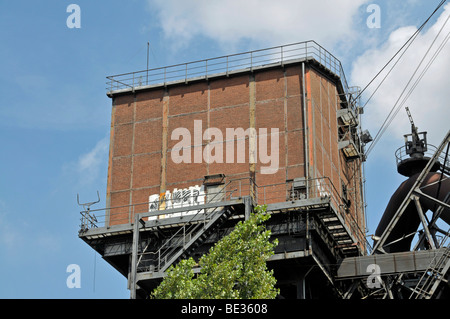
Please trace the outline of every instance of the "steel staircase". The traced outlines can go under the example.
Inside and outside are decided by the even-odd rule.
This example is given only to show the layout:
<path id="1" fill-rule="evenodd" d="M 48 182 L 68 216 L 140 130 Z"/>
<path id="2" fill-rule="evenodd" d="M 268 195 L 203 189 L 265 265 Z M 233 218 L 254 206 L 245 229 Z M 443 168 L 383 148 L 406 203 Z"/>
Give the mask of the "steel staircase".
<path id="1" fill-rule="evenodd" d="M 431 299 L 438 287 L 441 282 L 443 281 L 447 282 L 446 275 L 450 267 L 450 246 L 447 246 L 442 254 L 436 261 L 436 257 L 430 262 L 430 266 L 424 273 L 417 284 L 409 298 L 410 299 Z M 449 231 L 442 241 L 440 247 L 444 247 L 445 243 L 449 237 Z"/>
<path id="2" fill-rule="evenodd" d="M 335 212 L 331 211 L 327 211 L 319 214 L 318 215 L 321 222 L 326 229 L 336 244 L 335 248 L 339 249 L 342 253 L 344 257 L 358 256 L 359 252 L 357 244 L 354 241 Z"/>
<path id="3" fill-rule="evenodd" d="M 169 267 L 182 259 L 187 258 L 192 255 L 192 252 L 206 241 L 223 223 L 227 221 L 229 217 L 235 213 L 235 207 L 231 206 L 220 206 L 217 207 L 205 209 L 192 216 L 190 223 L 186 223 L 182 226 L 160 247 L 156 253 L 156 261 L 157 263 L 154 270 L 161 273 L 166 271 Z M 142 267 L 138 264 L 137 267 L 142 271 Z"/>

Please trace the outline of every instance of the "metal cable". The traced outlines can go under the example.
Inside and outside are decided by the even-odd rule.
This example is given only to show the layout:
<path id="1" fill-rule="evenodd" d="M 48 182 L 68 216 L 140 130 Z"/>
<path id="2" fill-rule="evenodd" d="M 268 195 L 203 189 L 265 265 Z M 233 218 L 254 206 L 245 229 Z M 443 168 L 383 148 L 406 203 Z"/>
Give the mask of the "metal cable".
<path id="1" fill-rule="evenodd" d="M 431 14 L 418 29 L 405 43 L 383 67 L 372 79 L 367 85 L 363 88 L 355 99 L 358 99 L 362 94 L 373 82 L 382 72 L 395 58 L 403 49 L 404 47 L 408 45 L 408 49 L 410 45 L 407 44 L 413 41 L 414 41 L 415 37 L 418 35 L 428 22 L 433 16 L 442 6 L 446 1 L 447 0 L 442 0 Z"/>
<path id="2" fill-rule="evenodd" d="M 366 152 L 366 157 L 375 146 L 398 113 L 401 108 L 417 86 L 420 81 L 428 70 L 434 61 L 450 38 L 450 31 L 446 36 L 430 60 L 427 64 L 406 95 L 403 99 L 399 105 L 399 103 L 411 82 L 423 63 L 430 52 L 434 44 L 444 28 L 450 19 L 450 15 L 449 15 L 427 50 L 425 54 L 404 88 L 382 125 L 378 131 L 372 143 Z"/>

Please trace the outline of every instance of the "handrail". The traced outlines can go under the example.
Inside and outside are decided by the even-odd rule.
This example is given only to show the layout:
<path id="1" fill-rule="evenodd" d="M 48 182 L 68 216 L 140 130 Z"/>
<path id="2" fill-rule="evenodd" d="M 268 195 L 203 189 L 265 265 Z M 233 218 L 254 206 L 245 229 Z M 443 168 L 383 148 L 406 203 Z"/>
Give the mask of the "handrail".
<path id="1" fill-rule="evenodd" d="M 292 181 L 267 185 L 258 186 L 252 178 L 248 177 L 230 180 L 223 186 L 221 190 L 215 193 L 206 193 L 205 196 L 210 195 L 208 202 L 216 200 L 218 196 L 223 196 L 218 202 L 226 201 L 234 197 L 251 196 L 257 205 L 283 202 L 305 198 L 329 198 L 331 203 L 335 206 L 344 222 L 358 239 L 360 243 L 364 243 L 370 247 L 364 232 L 352 215 L 345 212 L 345 203 L 339 192 L 329 177 L 313 178 L 308 181 L 308 189 L 300 192 L 294 190 Z M 133 223 L 135 213 L 149 213 L 149 202 L 142 203 L 82 211 L 81 226 L 80 233 L 92 228 L 99 227 L 103 224 L 105 227 L 117 224 L 129 224 Z M 154 211 L 151 218 L 164 218 L 175 217 L 178 213 L 170 214 L 164 209 Z M 193 217 L 190 220 L 186 219 L 185 223 L 188 224 L 193 220 L 199 216 L 197 212 L 191 214 L 185 213 Z M 197 205 L 186 206 L 186 211 L 196 210 Z M 104 215 L 96 214 L 103 211 Z"/>
<path id="2" fill-rule="evenodd" d="M 406 145 L 404 145 L 400 147 L 395 151 L 395 158 L 397 162 L 397 165 L 406 159 L 410 158 L 409 154 L 406 153 Z M 436 154 L 437 147 L 431 144 L 427 144 L 427 150 L 424 154 L 425 157 L 429 157 L 430 158 L 432 157 L 435 152 Z M 443 165 L 445 161 L 445 157 L 443 154 L 439 154 L 438 158 L 443 161 Z"/>
<path id="3" fill-rule="evenodd" d="M 252 70 L 257 67 L 275 64 L 283 65 L 287 62 L 297 59 L 313 59 L 321 64 L 332 73 L 340 77 L 346 97 L 350 92 L 349 88 L 341 62 L 336 57 L 313 40 L 289 44 L 222 56 L 167 66 L 107 76 L 107 87 L 108 93 L 126 89 L 133 89 L 144 86 L 165 85 L 179 81 L 187 82 L 195 78 L 207 78 L 220 73 L 228 75 L 233 71 Z"/>

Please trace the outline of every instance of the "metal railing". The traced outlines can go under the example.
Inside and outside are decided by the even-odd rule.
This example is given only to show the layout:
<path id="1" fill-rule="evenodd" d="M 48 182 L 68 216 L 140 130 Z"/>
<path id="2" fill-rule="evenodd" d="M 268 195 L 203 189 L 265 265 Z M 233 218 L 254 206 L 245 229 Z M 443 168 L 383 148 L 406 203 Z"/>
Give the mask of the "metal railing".
<path id="1" fill-rule="evenodd" d="M 361 245 L 365 245 L 370 248 L 370 244 L 366 238 L 365 231 L 359 225 L 352 214 L 347 211 L 348 208 L 346 200 L 341 196 L 339 191 L 335 187 L 330 178 L 326 177 L 318 178 L 309 179 L 304 188 L 294 188 L 294 181 L 288 181 L 285 183 L 266 185 L 257 187 L 257 203 L 261 205 L 297 200 L 317 198 L 328 199 L 335 209 L 344 223 L 356 238 Z"/>
<path id="2" fill-rule="evenodd" d="M 144 250 L 140 255 L 137 267 L 138 271 L 148 268 L 146 264 L 140 265 L 143 255 L 155 255 L 157 262 L 157 270 L 160 271 L 169 265 L 170 259 L 175 257 L 181 247 L 185 247 L 186 243 L 190 242 L 194 236 L 201 232 L 203 227 L 206 225 L 207 221 L 212 219 L 222 211 L 223 207 L 218 206 L 208 209 L 196 210 L 184 224 L 155 252 L 147 252 Z M 217 192 L 210 196 L 208 202 L 222 202 L 231 199 L 233 191 L 229 192 L 226 191 L 228 187 L 232 182 L 231 180 L 223 186 L 222 190 Z M 169 217 L 176 214 L 168 214 L 163 216 Z"/>
<path id="3" fill-rule="evenodd" d="M 403 146 L 397 149 L 395 153 L 396 161 L 397 165 L 403 161 L 410 158 L 410 155 L 406 153 L 406 147 L 404 144 Z M 427 150 L 424 154 L 425 157 L 431 158 L 437 150 L 437 147 L 431 144 L 427 144 Z M 444 152 L 439 154 L 438 159 L 440 164 L 446 167 L 450 167 L 450 162 L 449 158 L 446 158 Z"/>
<path id="4" fill-rule="evenodd" d="M 345 201 L 328 177 L 309 179 L 306 184 L 308 188 L 294 188 L 293 180 L 282 183 L 268 185 L 258 186 L 251 177 L 229 180 L 223 187 L 214 192 L 206 190 L 204 196 L 204 203 L 218 202 L 227 201 L 246 196 L 251 196 L 257 205 L 261 205 L 307 199 L 317 198 L 328 199 L 330 203 L 334 206 L 347 227 L 353 234 L 357 238 L 360 243 L 367 243 L 364 230 L 360 228 L 359 224 L 350 213 L 346 211 L 347 207 Z M 191 218 L 196 218 L 202 214 L 206 218 L 209 213 L 214 211 L 214 208 L 195 209 L 199 204 L 199 200 L 195 201 L 193 197 L 185 197 L 186 202 L 191 203 L 177 208 L 186 207 L 186 211 L 182 212 L 170 213 L 170 207 L 174 207 L 169 202 L 174 199 L 161 197 L 159 209 L 151 211 L 149 202 L 98 209 L 93 209 L 81 212 L 81 218 L 80 233 L 93 228 L 110 226 L 133 223 L 135 214 L 152 212 L 147 220 L 169 218 L 173 217 L 186 216 L 185 222 L 188 223 Z"/>
<path id="5" fill-rule="evenodd" d="M 108 208 L 92 209 L 79 212 L 81 216 L 80 232 L 86 231 L 93 228 L 115 226 L 113 225 L 133 224 L 135 214 L 152 212 L 148 218 L 149 220 L 156 219 L 161 219 L 182 216 L 193 215 L 197 214 L 196 207 L 203 203 L 207 203 L 224 201 L 246 196 L 257 198 L 255 184 L 249 177 L 231 180 L 218 190 L 213 191 L 206 189 L 204 194 L 199 196 L 204 196 L 204 200 L 199 202 L 198 198 L 199 194 L 193 194 L 183 197 L 183 201 L 177 205 L 176 208 L 186 208 L 186 212 L 180 213 L 168 213 L 168 209 L 175 207 L 171 202 L 175 199 L 162 197 L 160 198 L 158 207 L 155 209 L 151 209 L 153 203 L 149 201 L 135 204 L 116 206 Z"/>
<path id="6" fill-rule="evenodd" d="M 168 66 L 115 75 L 107 77 L 107 89 L 109 93 L 116 91 L 129 89 L 133 90 L 138 87 L 147 86 L 165 85 L 177 82 L 187 82 L 193 79 L 207 79 L 212 76 L 219 75 L 228 75 L 234 72 L 247 70 L 251 71 L 255 68 L 272 65 L 282 65 L 300 59 L 314 59 L 332 73 L 340 78 L 346 95 L 350 93 L 346 78 L 340 61 L 333 55 L 313 40 L 252 51 L 218 57 Z"/>

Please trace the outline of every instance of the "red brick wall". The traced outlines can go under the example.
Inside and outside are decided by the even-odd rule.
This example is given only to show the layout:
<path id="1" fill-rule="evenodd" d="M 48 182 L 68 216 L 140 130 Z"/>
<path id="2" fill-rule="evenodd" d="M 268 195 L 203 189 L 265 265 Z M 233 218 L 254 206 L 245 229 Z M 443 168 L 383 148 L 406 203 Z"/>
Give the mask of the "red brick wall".
<path id="1" fill-rule="evenodd" d="M 273 194 L 279 194 L 273 201 L 281 201 L 286 188 L 286 180 L 305 176 L 305 160 L 303 114 L 302 68 L 300 64 L 271 69 L 265 69 L 252 73 L 242 73 L 225 78 L 214 78 L 204 81 L 173 86 L 155 88 L 150 91 L 138 91 L 113 98 L 108 185 L 107 195 L 110 207 L 146 203 L 149 195 L 201 184 L 205 175 L 223 173 L 230 179 L 253 176 L 258 186 L 280 184 L 270 188 Z M 245 163 L 236 163 L 237 146 L 234 142 L 235 163 L 226 163 L 226 142 L 216 146 L 223 149 L 223 163 L 207 163 L 202 156 L 201 163 L 174 163 L 171 157 L 172 149 L 179 141 L 170 139 L 172 132 L 181 126 L 188 129 L 194 143 L 194 120 L 202 120 L 202 134 L 208 128 L 218 128 L 226 139 L 226 128 L 255 128 L 258 133 L 260 128 L 279 128 L 278 171 L 273 174 L 261 174 L 262 163 L 257 152 L 257 164 L 249 163 L 249 137 L 245 141 Z M 338 134 L 336 111 L 340 106 L 335 82 L 316 70 L 307 68 L 307 87 L 308 111 L 313 121 L 309 128 L 310 148 L 313 152 L 310 156 L 310 177 L 329 177 L 338 192 L 341 192 L 341 177 L 346 183 L 347 165 L 337 148 Z M 110 224 L 127 223 L 130 213 L 148 210 L 147 204 L 133 208 L 117 208 L 111 211 Z M 204 150 L 209 141 L 202 140 L 201 144 L 190 147 L 191 154 L 198 149 Z M 267 147 L 270 153 L 270 137 Z"/>

